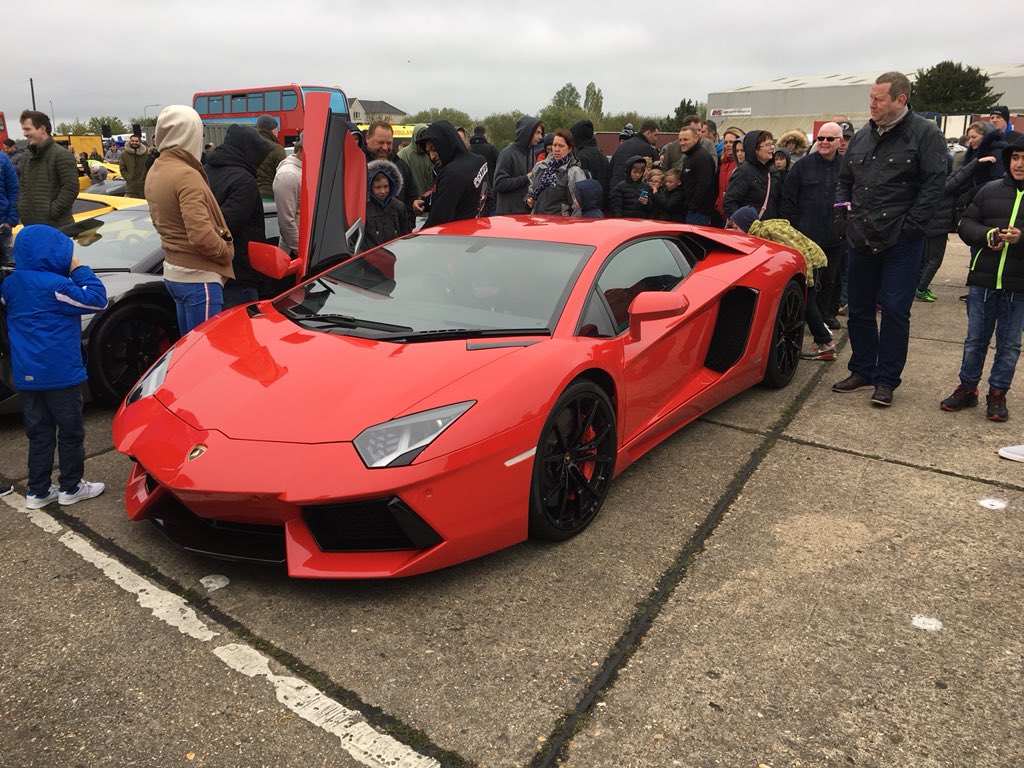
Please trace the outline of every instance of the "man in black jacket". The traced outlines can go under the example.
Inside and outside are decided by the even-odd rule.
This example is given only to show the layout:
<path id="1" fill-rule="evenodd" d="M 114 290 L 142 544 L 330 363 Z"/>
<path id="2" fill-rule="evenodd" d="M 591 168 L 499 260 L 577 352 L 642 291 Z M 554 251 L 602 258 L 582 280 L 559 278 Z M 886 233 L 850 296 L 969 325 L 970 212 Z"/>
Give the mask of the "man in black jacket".
<path id="1" fill-rule="evenodd" d="M 780 206 L 780 215 L 817 244 L 826 254 L 828 264 L 815 279 L 816 288 L 812 294 L 825 325 L 834 330 L 840 327 L 832 304 L 843 253 L 843 240 L 836 228 L 835 215 L 835 196 L 842 159 L 838 151 L 842 136 L 842 128 L 837 122 L 826 122 L 819 129 L 816 137 L 817 151 L 808 154 L 792 167 L 784 183 Z M 814 311 L 808 306 L 808 315 Z"/>
<path id="2" fill-rule="evenodd" d="M 487 187 L 486 183 L 487 163 L 483 158 L 470 152 L 450 122 L 442 120 L 430 124 L 422 133 L 418 142 L 434 163 L 440 166 L 432 191 L 413 202 L 414 212 L 418 215 L 425 210 L 429 210 L 425 227 L 476 217 L 481 211 L 486 200 Z"/>
<path id="3" fill-rule="evenodd" d="M 487 163 L 487 174 L 486 179 L 488 190 L 487 201 L 483 214 L 487 216 L 495 215 L 496 206 L 495 193 L 493 187 L 493 178 L 495 169 L 497 165 L 498 151 L 486 138 L 486 129 L 483 125 L 479 125 L 474 128 L 473 133 L 469 140 L 469 148 L 471 152 L 484 158 Z"/>
<path id="4" fill-rule="evenodd" d="M 603 193 L 601 207 L 603 207 L 608 199 L 610 183 L 610 168 L 608 159 L 598 147 L 594 135 L 594 126 L 588 118 L 574 124 L 571 129 L 575 143 L 575 155 L 582 169 L 590 173 L 590 177 L 600 182 Z"/>
<path id="5" fill-rule="evenodd" d="M 872 404 L 890 407 L 905 364 L 909 341 L 910 314 L 924 251 L 924 232 L 943 195 L 947 161 L 946 143 L 936 124 L 914 113 L 909 106 L 910 82 L 904 74 L 887 71 L 871 86 L 869 107 L 872 119 L 850 141 L 840 175 L 836 197 L 837 203 L 850 203 L 847 227 L 848 253 L 849 340 L 851 345 L 850 376 L 833 385 L 833 391 L 844 393 L 873 387 Z M 875 319 L 876 302 L 881 305 L 881 326 Z"/>
<path id="6" fill-rule="evenodd" d="M 680 150 L 684 159 L 681 180 L 681 185 L 686 213 L 686 223 L 709 227 L 717 198 L 716 169 L 715 161 L 702 144 L 699 127 L 689 126 L 682 129 L 679 134 Z"/>
<path id="7" fill-rule="evenodd" d="M 626 167 L 631 158 L 638 155 L 650 159 L 648 166 L 659 159 L 659 153 L 655 146 L 659 128 L 656 122 L 649 120 L 642 122 L 639 135 L 635 134 L 621 142 L 611 157 L 609 179 L 614 188 L 626 175 Z"/>
<path id="8" fill-rule="evenodd" d="M 530 162 L 531 148 L 543 135 L 543 125 L 538 118 L 528 115 L 522 115 L 517 122 L 514 138 L 499 154 L 494 174 L 494 186 L 496 194 L 496 214 L 501 215 L 530 213 L 525 204 L 525 199 L 531 179 L 529 175 L 533 168 Z"/>
<path id="9" fill-rule="evenodd" d="M 266 239 L 262 199 L 257 178 L 258 169 L 271 150 L 270 144 L 253 128 L 237 124 L 229 127 L 223 143 L 208 153 L 204 170 L 215 198 L 220 207 L 233 239 L 234 254 L 232 264 L 235 277 L 224 286 L 224 309 L 268 297 L 272 292 L 272 282 L 269 277 L 258 272 L 249 264 L 248 245 L 250 241 L 262 242 Z"/>

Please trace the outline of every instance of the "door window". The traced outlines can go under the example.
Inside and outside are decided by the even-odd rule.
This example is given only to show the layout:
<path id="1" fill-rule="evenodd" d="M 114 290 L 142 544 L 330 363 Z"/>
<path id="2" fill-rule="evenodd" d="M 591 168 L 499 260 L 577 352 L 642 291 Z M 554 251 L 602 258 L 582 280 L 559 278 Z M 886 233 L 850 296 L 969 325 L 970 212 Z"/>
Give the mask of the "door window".
<path id="1" fill-rule="evenodd" d="M 608 304 L 614 319 L 617 333 L 622 333 L 629 328 L 629 316 L 628 309 L 633 300 L 639 293 L 647 291 L 670 291 L 680 283 L 685 275 L 678 248 L 660 238 L 652 238 L 630 244 L 613 255 L 604 267 L 598 279 L 598 290 Z"/>

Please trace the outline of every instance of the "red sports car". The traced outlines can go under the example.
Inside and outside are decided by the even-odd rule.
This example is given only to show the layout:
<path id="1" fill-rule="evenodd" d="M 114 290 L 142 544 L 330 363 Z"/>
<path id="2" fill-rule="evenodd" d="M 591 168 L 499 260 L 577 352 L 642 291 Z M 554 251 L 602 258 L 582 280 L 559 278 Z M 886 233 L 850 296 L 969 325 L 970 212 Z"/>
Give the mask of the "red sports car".
<path id="1" fill-rule="evenodd" d="M 291 577 L 405 577 L 451 565 L 536 537 L 562 540 L 583 531 L 597 515 L 614 476 L 678 428 L 754 383 L 781 388 L 793 378 L 802 343 L 805 264 L 798 253 L 742 234 L 654 221 L 514 217 L 468 220 L 424 231 L 350 258 L 365 193 L 350 193 L 366 167 L 343 125 L 323 110 L 321 132 L 308 128 L 300 257 L 293 261 L 270 245 L 254 249 L 253 261 L 274 275 L 316 275 L 276 298 L 227 311 L 183 338 L 140 380 L 114 418 L 114 443 L 136 461 L 125 492 L 129 517 L 149 520 L 185 548 L 223 557 L 285 563 Z"/>

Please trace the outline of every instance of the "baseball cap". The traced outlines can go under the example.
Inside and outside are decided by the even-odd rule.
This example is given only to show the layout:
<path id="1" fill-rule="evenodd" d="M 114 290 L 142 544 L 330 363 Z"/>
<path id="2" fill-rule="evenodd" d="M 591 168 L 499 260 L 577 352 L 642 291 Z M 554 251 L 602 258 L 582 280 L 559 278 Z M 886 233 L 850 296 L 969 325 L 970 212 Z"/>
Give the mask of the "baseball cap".
<path id="1" fill-rule="evenodd" d="M 843 137 L 848 139 L 855 135 L 855 130 L 851 122 L 846 120 L 837 122 L 840 128 L 841 128 Z"/>

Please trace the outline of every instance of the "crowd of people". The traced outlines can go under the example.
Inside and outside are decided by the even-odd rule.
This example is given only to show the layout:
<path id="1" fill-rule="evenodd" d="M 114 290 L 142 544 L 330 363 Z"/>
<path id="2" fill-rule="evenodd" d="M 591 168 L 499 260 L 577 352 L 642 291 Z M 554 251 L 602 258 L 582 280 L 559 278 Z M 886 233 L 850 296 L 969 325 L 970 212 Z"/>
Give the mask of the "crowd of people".
<path id="1" fill-rule="evenodd" d="M 868 123 L 858 130 L 841 114 L 820 126 L 812 141 L 795 129 L 776 139 L 770 131 L 725 128 L 689 115 L 675 140 L 658 150 L 656 122 L 625 127 L 610 158 L 599 151 L 589 119 L 549 132 L 534 115 L 519 118 L 513 140 L 501 151 L 488 142 L 484 125 L 468 133 L 444 120 L 415 127 L 410 144 L 396 149 L 391 125 L 375 121 L 364 131 L 348 125 L 367 161 L 365 247 L 376 247 L 415 229 L 485 215 L 531 214 L 590 218 L 629 217 L 735 229 L 797 249 L 805 255 L 809 292 L 805 319 L 814 341 L 802 358 L 826 361 L 837 359 L 832 333 L 846 313 L 851 350 L 848 376 L 831 387 L 838 394 L 870 389 L 873 406 L 891 406 L 908 354 L 911 305 L 937 300 L 929 286 L 942 262 L 948 235 L 955 231 L 973 249 L 966 282 L 968 324 L 958 386 L 939 406 L 949 412 L 977 406 L 985 356 L 994 334 L 996 345 L 986 400 L 986 418 L 1004 422 L 1024 324 L 1024 248 L 1019 220 L 1024 188 L 1024 136 L 1013 130 L 1006 107 L 993 107 L 989 120 L 973 123 L 952 153 L 935 124 L 910 109 L 910 81 L 899 72 L 887 72 L 871 86 Z M 0 157 L 0 260 L 16 268 L 3 285 L 16 387 L 22 396 L 29 445 L 29 507 L 38 509 L 56 500 L 66 505 L 102 493 L 103 485 L 82 480 L 81 446 L 84 437 L 79 386 L 85 379 L 75 317 L 107 305 L 101 281 L 73 256 L 72 243 L 58 228 L 72 223 L 71 208 L 79 189 L 76 157 L 55 144 L 48 115 L 27 109 L 20 117 L 27 150 L 8 140 Z M 164 281 L 174 301 L 182 334 L 224 309 L 274 294 L 280 287 L 249 264 L 248 244 L 266 241 L 263 200 L 275 200 L 282 249 L 294 257 L 298 250 L 303 137 L 286 157 L 272 115 L 262 115 L 254 126 L 232 125 L 219 146 L 204 145 L 201 117 L 189 106 L 170 106 L 158 115 L 153 149 L 133 135 L 125 147 L 112 146 L 104 160 L 118 162 L 130 196 L 145 197 L 165 252 Z M 55 446 L 60 458 L 60 484 L 50 486 Z M 57 298 L 48 320 L 38 320 L 47 296 Z M 11 229 L 20 222 L 26 226 L 12 249 Z M 1001 454 L 1024 461 L 1024 446 Z M 0 477 L 0 493 L 12 488 Z"/>

